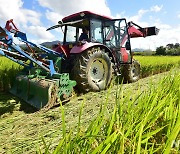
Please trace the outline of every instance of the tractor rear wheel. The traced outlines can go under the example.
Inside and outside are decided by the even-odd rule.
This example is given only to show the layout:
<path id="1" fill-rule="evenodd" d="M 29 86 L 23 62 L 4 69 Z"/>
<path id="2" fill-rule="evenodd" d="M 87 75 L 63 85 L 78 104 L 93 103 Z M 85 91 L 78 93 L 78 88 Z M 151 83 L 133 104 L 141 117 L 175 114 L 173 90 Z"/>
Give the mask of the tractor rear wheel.
<path id="1" fill-rule="evenodd" d="M 81 91 L 82 92 L 94 91 L 98 91 L 106 89 L 109 85 L 112 77 L 112 66 L 111 61 L 107 53 L 105 53 L 102 49 L 98 48 L 92 48 L 88 50 L 77 56 L 78 57 L 74 59 L 74 64 L 71 74 L 72 79 L 76 81 L 77 83 L 77 89 Z"/>
<path id="2" fill-rule="evenodd" d="M 127 64 L 122 67 L 122 74 L 125 82 L 130 82 L 128 83 L 135 82 L 138 80 L 139 80 L 140 76 L 140 66 L 139 62 L 133 59 L 132 62 L 132 64 Z"/>

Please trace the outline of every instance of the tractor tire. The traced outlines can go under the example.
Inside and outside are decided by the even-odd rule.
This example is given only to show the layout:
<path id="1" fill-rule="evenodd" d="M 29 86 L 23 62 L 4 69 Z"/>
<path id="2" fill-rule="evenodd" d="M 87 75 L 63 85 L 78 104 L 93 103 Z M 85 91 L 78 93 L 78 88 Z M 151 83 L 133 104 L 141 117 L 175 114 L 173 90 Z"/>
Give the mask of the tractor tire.
<path id="1" fill-rule="evenodd" d="M 130 83 L 138 81 L 140 77 L 140 66 L 139 62 L 133 59 L 132 62 L 132 64 L 127 64 L 122 67 L 122 73 L 124 81 Z"/>
<path id="2" fill-rule="evenodd" d="M 76 56 L 76 57 L 74 60 L 74 65 L 72 70 L 71 71 L 71 79 L 75 80 L 77 83 L 77 89 L 81 92 L 96 91 L 100 91 L 105 89 L 109 86 L 112 76 L 112 64 L 110 59 L 107 53 L 105 53 L 102 49 L 98 48 L 92 48 L 88 50 Z"/>

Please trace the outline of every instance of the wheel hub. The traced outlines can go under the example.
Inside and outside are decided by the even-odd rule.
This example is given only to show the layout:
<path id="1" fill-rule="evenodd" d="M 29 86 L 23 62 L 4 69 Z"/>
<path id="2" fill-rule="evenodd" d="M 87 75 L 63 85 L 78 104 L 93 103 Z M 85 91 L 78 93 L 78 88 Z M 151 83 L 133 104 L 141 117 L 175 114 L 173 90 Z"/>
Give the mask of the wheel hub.
<path id="1" fill-rule="evenodd" d="M 91 80 L 96 83 L 101 82 L 103 80 L 104 80 L 105 77 L 107 72 L 107 65 L 105 61 L 103 60 L 105 59 L 98 58 L 94 60 L 91 65 L 89 73 L 90 75 Z"/>
<path id="2" fill-rule="evenodd" d="M 93 71 L 92 73 L 95 75 L 97 74 L 97 68 L 95 68 L 97 67 L 93 68 L 92 72 Z"/>

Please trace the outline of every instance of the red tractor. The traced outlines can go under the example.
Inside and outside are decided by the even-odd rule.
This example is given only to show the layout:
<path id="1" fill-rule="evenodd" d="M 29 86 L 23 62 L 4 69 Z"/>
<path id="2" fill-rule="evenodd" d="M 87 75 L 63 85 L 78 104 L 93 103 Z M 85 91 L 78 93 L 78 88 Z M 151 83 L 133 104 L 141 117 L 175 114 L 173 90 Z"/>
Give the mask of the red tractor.
<path id="1" fill-rule="evenodd" d="M 19 97 L 28 103 L 39 109 L 45 107 L 43 106 L 50 107 L 59 103 L 59 100 L 66 100 L 71 96 L 75 85 L 82 92 L 105 90 L 109 85 L 112 78 L 112 73 L 118 76 L 120 75 L 128 82 L 134 82 L 138 80 L 140 76 L 140 65 L 137 61 L 133 59 L 130 42 L 130 38 L 151 36 L 157 34 L 159 30 L 155 27 L 151 27 L 143 28 L 132 22 L 127 23 L 125 19 L 112 19 L 108 17 L 99 15 L 88 11 L 84 11 L 65 17 L 55 26 L 48 28 L 48 30 L 60 27 L 62 28 L 64 35 L 64 39 L 63 44 L 54 45 L 53 50 L 29 41 L 26 36 L 26 33 L 21 32 L 15 25 L 12 20 L 8 20 L 4 28 L 0 27 L 0 55 L 4 56 L 17 63 L 23 66 L 24 68 L 16 77 L 11 87 L 10 92 Z M 12 40 L 16 37 L 25 45 L 26 49 L 23 49 Z"/>
<path id="2" fill-rule="evenodd" d="M 77 83 L 77 88 L 83 91 L 98 91 L 106 89 L 110 83 L 113 73 L 117 75 L 122 75 L 125 81 L 130 82 L 134 82 L 138 80 L 140 76 L 140 65 L 137 61 L 133 59 L 133 55 L 131 49 L 130 38 L 151 36 L 152 35 L 157 35 L 159 30 L 155 27 L 151 27 L 143 28 L 139 26 L 132 22 L 127 23 L 125 18 L 119 19 L 112 19 L 109 17 L 103 16 L 93 13 L 89 11 L 85 11 L 77 13 L 73 14 L 62 19 L 63 20 L 57 23 L 59 24 L 46 29 L 49 30 L 60 27 L 62 28 L 64 35 L 63 45 L 54 46 L 54 50 L 58 52 L 62 52 L 66 55 L 66 59 L 64 61 L 62 65 L 62 70 L 64 67 L 64 72 L 70 72 L 71 79 L 75 80 Z"/>

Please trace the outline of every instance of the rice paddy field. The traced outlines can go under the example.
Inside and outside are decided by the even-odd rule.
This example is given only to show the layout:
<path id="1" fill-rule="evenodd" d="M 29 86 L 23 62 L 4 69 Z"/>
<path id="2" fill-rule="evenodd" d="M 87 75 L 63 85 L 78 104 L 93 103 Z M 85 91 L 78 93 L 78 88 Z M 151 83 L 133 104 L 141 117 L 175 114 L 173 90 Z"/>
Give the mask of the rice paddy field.
<path id="1" fill-rule="evenodd" d="M 67 103 L 51 109 L 47 111 L 37 111 L 33 108 L 17 98 L 5 92 L 0 92 L 0 153 L 70 153 L 146 153 L 180 153 L 180 57 L 176 56 L 134 56 L 141 63 L 141 79 L 137 82 L 129 84 L 112 84 L 110 88 L 104 91 L 94 93 L 92 92 L 79 96 L 75 96 Z M 5 58 L 0 57 L 0 87 L 3 89 L 12 83 L 15 75 L 21 68 Z"/>
<path id="2" fill-rule="evenodd" d="M 18 64 L 4 57 L 1 57 L 0 55 L 0 90 L 8 90 L 14 79 L 16 75 L 22 67 Z"/>
<path id="3" fill-rule="evenodd" d="M 141 76 L 144 77 L 154 74 L 160 73 L 162 72 L 169 71 L 171 68 L 176 67 L 180 67 L 180 56 L 135 56 L 134 58 L 140 62 L 141 66 Z"/>
<path id="4" fill-rule="evenodd" d="M 147 76 L 163 72 L 168 71 L 172 68 L 175 67 L 179 67 L 180 65 L 180 56 L 135 56 L 134 58 L 140 62 L 141 66 L 141 77 L 147 77 Z M 12 83 L 16 74 L 22 67 L 19 65 L 6 58 L 2 57 L 0 57 L 0 90 L 3 86 L 4 89 L 8 89 L 9 85 L 10 84 Z"/>

